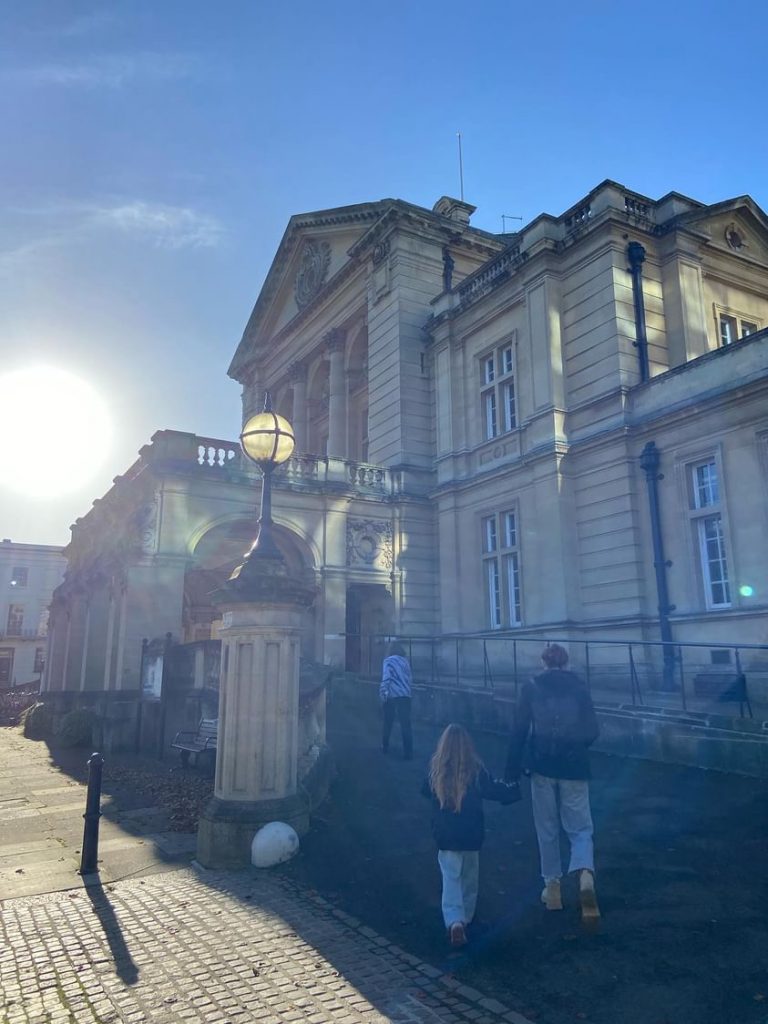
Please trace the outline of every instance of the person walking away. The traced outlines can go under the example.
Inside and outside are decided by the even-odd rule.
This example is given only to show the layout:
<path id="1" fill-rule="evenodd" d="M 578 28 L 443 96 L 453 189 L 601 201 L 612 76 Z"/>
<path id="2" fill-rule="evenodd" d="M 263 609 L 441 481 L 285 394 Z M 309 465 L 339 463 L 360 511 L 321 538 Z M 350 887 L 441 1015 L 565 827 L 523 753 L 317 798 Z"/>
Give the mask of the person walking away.
<path id="1" fill-rule="evenodd" d="M 411 716 L 412 672 L 404 647 L 393 642 L 388 649 L 388 656 L 383 660 L 380 694 L 383 716 L 382 739 L 382 752 L 388 754 L 390 739 L 395 717 L 399 720 L 404 757 L 408 761 L 413 758 L 413 750 Z"/>
<path id="2" fill-rule="evenodd" d="M 567 668 L 569 653 L 559 644 L 549 644 L 541 654 L 545 670 L 522 688 L 515 714 L 505 773 L 506 781 L 517 780 L 525 763 L 531 775 L 532 808 L 539 849 L 544 888 L 542 898 L 548 911 L 562 910 L 560 832 L 561 824 L 570 842 L 569 872 L 578 872 L 582 918 L 587 919 L 600 917 L 594 882 L 593 827 L 589 797 L 590 766 L 588 749 L 598 736 L 599 728 L 592 701 L 582 680 Z"/>
<path id="3" fill-rule="evenodd" d="M 438 861 L 442 877 L 442 913 L 450 944 L 461 947 L 467 942 L 466 928 L 472 921 L 475 913 L 479 884 L 479 853 L 484 837 L 483 800 L 494 800 L 504 804 L 510 804 L 521 798 L 518 784 L 509 785 L 491 776 L 476 753 L 470 736 L 462 726 L 450 723 L 441 735 L 430 763 L 429 773 L 421 792 L 432 800 L 432 832 L 438 848 Z"/>

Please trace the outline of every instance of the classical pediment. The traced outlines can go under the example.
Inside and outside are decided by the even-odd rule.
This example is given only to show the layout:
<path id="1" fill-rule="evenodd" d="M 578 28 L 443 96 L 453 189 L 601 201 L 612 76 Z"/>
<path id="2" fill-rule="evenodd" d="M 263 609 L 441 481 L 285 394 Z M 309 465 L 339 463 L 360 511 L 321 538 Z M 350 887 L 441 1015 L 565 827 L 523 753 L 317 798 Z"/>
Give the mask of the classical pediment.
<path id="1" fill-rule="evenodd" d="M 229 370 L 230 376 L 237 377 L 254 349 L 269 342 L 277 334 L 304 315 L 340 280 L 351 261 L 350 250 L 385 214 L 393 202 L 385 200 L 376 202 L 293 216 L 290 221 L 269 271 Z"/>
<path id="2" fill-rule="evenodd" d="M 705 238 L 708 245 L 730 254 L 740 255 L 759 262 L 768 264 L 768 218 L 762 209 L 747 195 L 701 208 L 676 218 L 673 226 L 692 229 Z"/>

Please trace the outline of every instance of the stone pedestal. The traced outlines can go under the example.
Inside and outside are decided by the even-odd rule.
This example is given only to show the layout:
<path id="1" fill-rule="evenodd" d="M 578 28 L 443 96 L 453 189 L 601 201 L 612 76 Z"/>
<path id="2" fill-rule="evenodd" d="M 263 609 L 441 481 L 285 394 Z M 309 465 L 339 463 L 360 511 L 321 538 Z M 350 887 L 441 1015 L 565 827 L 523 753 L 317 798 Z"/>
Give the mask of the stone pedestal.
<path id="1" fill-rule="evenodd" d="M 288 577 L 283 562 L 252 557 L 247 570 L 225 587 L 218 599 L 223 612 L 218 743 L 214 795 L 201 816 L 198 831 L 197 860 L 209 868 L 238 868 L 250 864 L 250 845 L 255 833 L 261 825 L 277 819 L 291 825 L 301 836 L 310 826 L 306 802 L 297 792 L 297 750 L 300 642 L 303 610 L 313 601 L 314 591 L 301 581 Z"/>

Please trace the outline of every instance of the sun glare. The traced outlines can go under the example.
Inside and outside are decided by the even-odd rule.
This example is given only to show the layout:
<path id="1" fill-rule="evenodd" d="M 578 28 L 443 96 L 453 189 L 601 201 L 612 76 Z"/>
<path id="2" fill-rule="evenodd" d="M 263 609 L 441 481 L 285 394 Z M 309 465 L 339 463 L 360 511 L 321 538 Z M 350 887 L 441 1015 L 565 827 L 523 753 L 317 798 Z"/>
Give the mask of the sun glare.
<path id="1" fill-rule="evenodd" d="M 88 482 L 104 461 L 111 444 L 111 424 L 105 403 L 89 385 L 71 373 L 50 367 L 32 367 L 0 374 L 0 485 L 29 496 L 52 497 L 76 490 Z"/>

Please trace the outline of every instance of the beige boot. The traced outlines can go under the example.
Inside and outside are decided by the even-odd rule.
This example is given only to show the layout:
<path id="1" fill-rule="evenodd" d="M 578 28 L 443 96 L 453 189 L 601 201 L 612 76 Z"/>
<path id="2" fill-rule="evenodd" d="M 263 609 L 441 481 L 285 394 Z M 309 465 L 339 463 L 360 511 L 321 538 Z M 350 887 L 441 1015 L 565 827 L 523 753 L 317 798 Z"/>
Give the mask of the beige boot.
<path id="1" fill-rule="evenodd" d="M 548 911 L 560 911 L 563 909 L 560 878 L 547 881 L 541 895 L 541 899 Z"/>
<path id="2" fill-rule="evenodd" d="M 583 920 L 593 920 L 600 917 L 600 912 L 596 897 L 593 871 L 583 869 L 580 873 L 579 885 L 582 916 Z"/>

